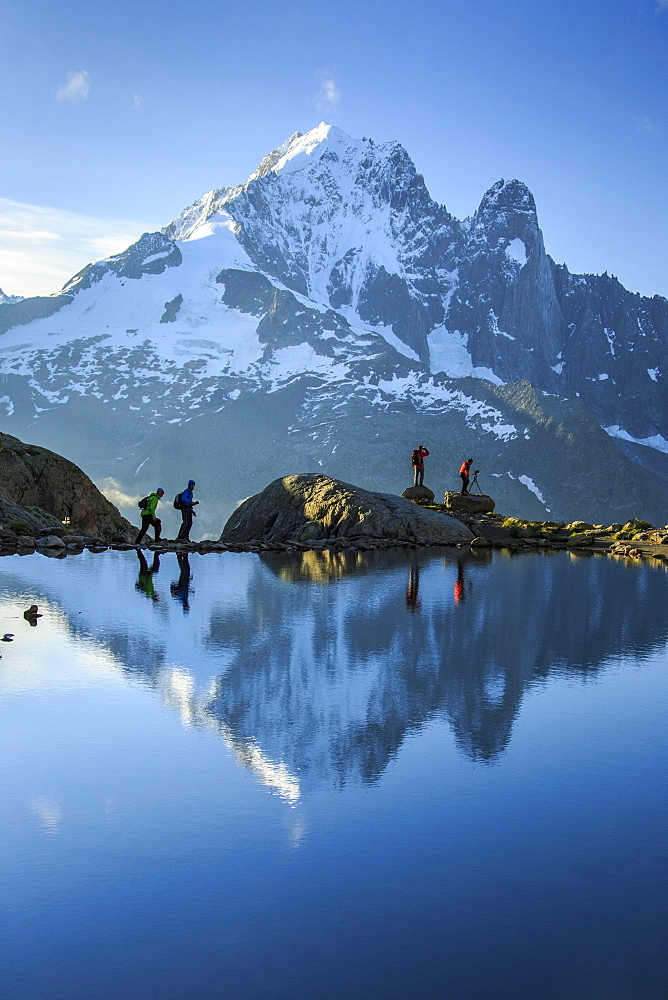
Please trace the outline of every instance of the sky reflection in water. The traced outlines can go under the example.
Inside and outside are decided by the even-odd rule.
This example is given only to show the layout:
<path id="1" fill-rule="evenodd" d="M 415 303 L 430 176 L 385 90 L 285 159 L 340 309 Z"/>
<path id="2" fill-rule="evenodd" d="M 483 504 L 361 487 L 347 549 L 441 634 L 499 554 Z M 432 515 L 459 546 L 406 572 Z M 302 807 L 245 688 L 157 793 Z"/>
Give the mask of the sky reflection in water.
<path id="1" fill-rule="evenodd" d="M 665 829 L 667 574 L 660 568 L 558 554 L 525 556 L 409 553 L 165 556 L 110 552 L 60 560 L 36 556 L 3 558 L 2 630 L 17 634 L 14 642 L 0 645 L 0 773 L 3 807 L 0 846 L 6 872 L 0 987 L 6 997 L 404 997 L 666 997 Z M 21 617 L 32 602 L 45 614 L 34 628 Z"/>

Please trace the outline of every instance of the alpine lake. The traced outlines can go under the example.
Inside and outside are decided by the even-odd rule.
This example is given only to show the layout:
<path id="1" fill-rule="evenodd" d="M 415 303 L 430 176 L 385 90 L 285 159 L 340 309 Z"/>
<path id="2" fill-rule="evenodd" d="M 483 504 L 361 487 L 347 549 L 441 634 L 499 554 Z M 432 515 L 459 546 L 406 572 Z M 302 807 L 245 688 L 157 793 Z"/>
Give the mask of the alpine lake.
<path id="1" fill-rule="evenodd" d="M 0 645 L 0 918 L 0 995 L 6 1000 L 241 1000 L 447 998 L 462 1000 L 664 1000 L 668 994 L 668 737 L 668 571 L 661 565 L 565 552 L 442 549 L 369 552 L 163 554 L 111 551 L 59 558 L 13 555 L 2 558 L 1 631 L 14 637 Z M 43 617 L 26 620 L 23 612 L 34 603 Z"/>

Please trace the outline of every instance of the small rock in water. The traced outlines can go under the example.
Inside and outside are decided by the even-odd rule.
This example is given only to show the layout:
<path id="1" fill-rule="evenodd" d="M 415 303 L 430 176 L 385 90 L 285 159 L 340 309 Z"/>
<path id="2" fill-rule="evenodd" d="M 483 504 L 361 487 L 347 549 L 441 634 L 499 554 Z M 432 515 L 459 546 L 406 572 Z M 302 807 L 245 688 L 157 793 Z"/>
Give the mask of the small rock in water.
<path id="1" fill-rule="evenodd" d="M 33 626 L 37 624 L 37 619 L 44 616 L 40 613 L 38 613 L 38 605 L 33 605 L 25 611 L 23 617 Z"/>

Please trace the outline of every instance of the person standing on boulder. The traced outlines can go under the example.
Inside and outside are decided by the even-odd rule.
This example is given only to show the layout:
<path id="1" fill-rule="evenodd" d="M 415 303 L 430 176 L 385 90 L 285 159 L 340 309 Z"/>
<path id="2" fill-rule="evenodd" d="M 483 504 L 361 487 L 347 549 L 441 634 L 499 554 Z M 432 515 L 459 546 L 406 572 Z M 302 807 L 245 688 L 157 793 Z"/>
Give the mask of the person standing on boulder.
<path id="1" fill-rule="evenodd" d="M 470 468 L 473 463 L 473 459 L 468 459 L 463 462 L 460 468 L 459 474 L 462 480 L 462 485 L 461 494 L 464 495 L 468 493 L 470 477 Z"/>
<path id="2" fill-rule="evenodd" d="M 422 486 L 424 482 L 424 457 L 428 456 L 430 453 L 423 445 L 419 445 L 417 449 L 413 450 L 412 455 L 412 463 L 414 470 L 414 486 Z"/>
<path id="3" fill-rule="evenodd" d="M 142 526 L 135 540 L 135 544 L 139 544 L 150 526 L 154 527 L 155 541 L 159 541 L 161 534 L 161 520 L 156 517 L 156 509 L 159 501 L 164 494 L 164 490 L 159 487 L 156 491 L 148 495 L 146 505 L 141 510 L 141 518 Z"/>
<path id="4" fill-rule="evenodd" d="M 186 489 L 180 495 L 180 506 L 182 518 L 182 524 L 176 540 L 188 541 L 193 519 L 196 514 L 193 508 L 200 502 L 193 500 L 193 490 L 196 484 L 194 480 L 190 480 Z"/>

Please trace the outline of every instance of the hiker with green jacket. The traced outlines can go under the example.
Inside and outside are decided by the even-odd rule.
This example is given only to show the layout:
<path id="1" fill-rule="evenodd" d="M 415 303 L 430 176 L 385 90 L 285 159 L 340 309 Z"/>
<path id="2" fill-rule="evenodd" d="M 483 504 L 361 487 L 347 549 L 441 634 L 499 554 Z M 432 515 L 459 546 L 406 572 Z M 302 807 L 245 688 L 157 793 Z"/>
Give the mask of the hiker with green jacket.
<path id="1" fill-rule="evenodd" d="M 159 488 L 154 492 L 150 493 L 144 500 L 140 501 L 141 520 L 142 524 L 141 528 L 135 540 L 135 544 L 139 543 L 147 531 L 149 527 L 153 526 L 155 534 L 155 541 L 159 541 L 161 533 L 161 521 L 156 516 L 156 509 L 159 501 L 164 494 L 163 488 Z"/>

